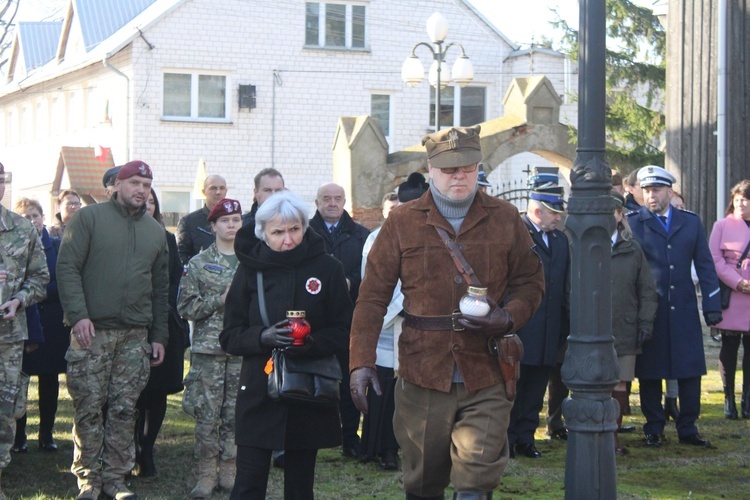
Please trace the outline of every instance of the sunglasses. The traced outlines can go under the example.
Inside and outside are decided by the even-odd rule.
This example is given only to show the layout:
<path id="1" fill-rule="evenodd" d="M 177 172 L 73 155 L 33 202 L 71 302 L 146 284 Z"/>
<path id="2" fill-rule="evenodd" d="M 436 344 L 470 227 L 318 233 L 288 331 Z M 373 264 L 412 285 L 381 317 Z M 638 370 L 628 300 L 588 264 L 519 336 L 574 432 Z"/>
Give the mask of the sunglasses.
<path id="1" fill-rule="evenodd" d="M 460 169 L 464 173 L 470 173 L 476 171 L 478 167 L 478 164 L 468 165 L 459 167 L 445 168 L 440 168 L 441 172 L 450 175 L 454 174 Z"/>

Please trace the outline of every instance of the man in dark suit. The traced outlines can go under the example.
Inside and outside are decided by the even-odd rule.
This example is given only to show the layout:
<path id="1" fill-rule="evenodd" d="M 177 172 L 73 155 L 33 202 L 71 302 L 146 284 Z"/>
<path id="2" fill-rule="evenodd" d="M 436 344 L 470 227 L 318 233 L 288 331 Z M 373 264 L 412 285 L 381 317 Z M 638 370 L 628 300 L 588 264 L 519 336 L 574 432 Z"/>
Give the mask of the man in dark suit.
<path id="1" fill-rule="evenodd" d="M 181 218 L 178 223 L 176 234 L 180 259 L 185 266 L 191 258 L 207 248 L 215 241 L 215 236 L 207 219 L 210 210 L 220 201 L 226 197 L 227 191 L 226 179 L 219 175 L 208 175 L 204 181 L 204 186 L 202 192 L 205 197 L 205 205 L 200 209 L 196 210 Z"/>
<path id="2" fill-rule="evenodd" d="M 534 445 L 534 434 L 539 424 L 539 417 L 551 371 L 557 364 L 558 352 L 568 333 L 566 308 L 568 304 L 566 297 L 569 256 L 568 240 L 564 233 L 557 229 L 564 213 L 563 198 L 564 187 L 548 184 L 531 191 L 527 212 L 522 218 L 528 229 L 544 267 L 545 283 L 545 294 L 541 304 L 529 322 L 517 332 L 524 345 L 524 354 L 521 364 L 521 374 L 517 384 L 517 396 L 511 413 L 508 437 L 512 452 L 511 456 L 520 455 L 531 458 L 541 458 L 541 454 Z"/>
<path id="3" fill-rule="evenodd" d="M 366 240 L 370 233 L 368 229 L 354 221 L 344 208 L 346 201 L 344 187 L 334 183 L 327 183 L 319 188 L 315 202 L 317 210 L 310 222 L 310 227 L 323 237 L 327 253 L 342 261 L 352 303 L 356 304 L 361 278 L 362 251 Z M 342 424 L 343 444 L 342 452 L 345 457 L 359 458 L 360 440 L 358 434 L 360 414 L 353 403 L 349 389 L 349 352 L 336 353 L 344 375 L 341 385 L 340 411 Z"/>
<path id="4" fill-rule="evenodd" d="M 643 345 L 643 353 L 637 358 L 635 374 L 639 379 L 642 412 L 647 421 L 644 427 L 647 446 L 660 447 L 664 439 L 665 414 L 661 404 L 663 379 L 678 379 L 680 410 L 676 423 L 679 443 L 707 447 L 711 444 L 699 434 L 695 423 L 700 413 L 701 376 L 706 374 L 706 368 L 701 327 L 694 284 L 691 275 L 691 263 L 694 262 L 702 293 L 703 316 L 708 326 L 719 323 L 722 319 L 718 279 L 699 216 L 691 212 L 674 209 L 670 203 L 673 194 L 672 185 L 676 180 L 672 174 L 659 166 L 645 166 L 638 171 L 638 179 L 643 190 L 645 206 L 627 214 L 634 237 L 640 243 L 647 258 L 656 283 L 658 295 L 658 308 L 651 341 Z"/>

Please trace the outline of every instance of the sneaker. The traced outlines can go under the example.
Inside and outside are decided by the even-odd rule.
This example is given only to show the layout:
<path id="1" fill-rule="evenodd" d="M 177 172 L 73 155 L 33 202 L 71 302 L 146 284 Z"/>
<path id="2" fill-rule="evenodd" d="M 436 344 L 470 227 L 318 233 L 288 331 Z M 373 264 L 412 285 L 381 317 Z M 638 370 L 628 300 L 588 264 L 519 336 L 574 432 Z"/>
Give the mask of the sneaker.
<path id="1" fill-rule="evenodd" d="M 129 489 L 124 483 L 120 482 L 116 482 L 108 484 L 103 487 L 103 492 L 109 497 L 115 500 L 137 500 L 137 495 Z"/>

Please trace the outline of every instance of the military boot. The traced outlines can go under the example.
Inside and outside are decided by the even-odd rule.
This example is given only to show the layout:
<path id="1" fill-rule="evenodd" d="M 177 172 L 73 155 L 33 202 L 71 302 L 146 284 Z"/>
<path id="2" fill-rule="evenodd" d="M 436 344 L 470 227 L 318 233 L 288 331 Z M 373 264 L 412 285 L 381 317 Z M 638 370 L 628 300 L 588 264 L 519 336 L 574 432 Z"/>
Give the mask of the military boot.
<path id="1" fill-rule="evenodd" d="M 207 499 L 211 497 L 213 492 L 218 485 L 217 464 L 217 458 L 207 459 L 199 460 L 197 464 L 196 475 L 197 482 L 190 494 L 190 498 L 201 499 Z"/>
<path id="2" fill-rule="evenodd" d="M 236 471 L 236 458 L 231 459 L 223 460 L 219 460 L 219 474 L 218 472 L 219 487 L 230 492 L 234 487 Z"/>
<path id="3" fill-rule="evenodd" d="M 103 486 L 102 491 L 105 495 L 115 500 L 136 500 L 137 496 L 134 492 L 129 489 L 124 482 L 113 482 L 107 484 Z"/>

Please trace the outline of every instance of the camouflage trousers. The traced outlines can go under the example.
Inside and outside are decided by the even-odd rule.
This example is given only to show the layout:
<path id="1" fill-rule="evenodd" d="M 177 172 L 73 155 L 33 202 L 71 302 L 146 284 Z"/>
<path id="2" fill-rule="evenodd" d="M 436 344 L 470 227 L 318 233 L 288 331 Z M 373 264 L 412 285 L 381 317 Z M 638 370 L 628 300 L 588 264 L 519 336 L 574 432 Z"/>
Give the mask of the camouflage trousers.
<path id="1" fill-rule="evenodd" d="M 73 401 L 75 411 L 73 432 L 74 454 L 71 471 L 78 479 L 79 488 L 89 484 L 99 488 L 103 485 L 123 480 L 126 474 L 132 470 L 135 456 L 134 431 L 136 416 L 135 404 L 149 377 L 151 348 L 145 328 L 98 330 L 88 349 L 83 349 L 72 334 L 71 344 L 66 354 L 67 366 L 67 387 Z M 107 419 L 103 419 L 103 407 L 107 404 Z"/>
<path id="2" fill-rule="evenodd" d="M 14 442 L 16 428 L 15 409 L 17 396 L 19 391 L 22 357 L 24 344 L 23 340 L 9 343 L 0 344 L 0 469 L 6 468 L 10 462 L 10 450 Z"/>
<path id="3" fill-rule="evenodd" d="M 183 409 L 196 419 L 194 455 L 197 460 L 213 458 L 228 460 L 236 457 L 235 433 L 235 409 L 242 361 L 241 357 L 191 353 L 191 368 L 185 379 L 185 391 L 183 395 Z"/>

